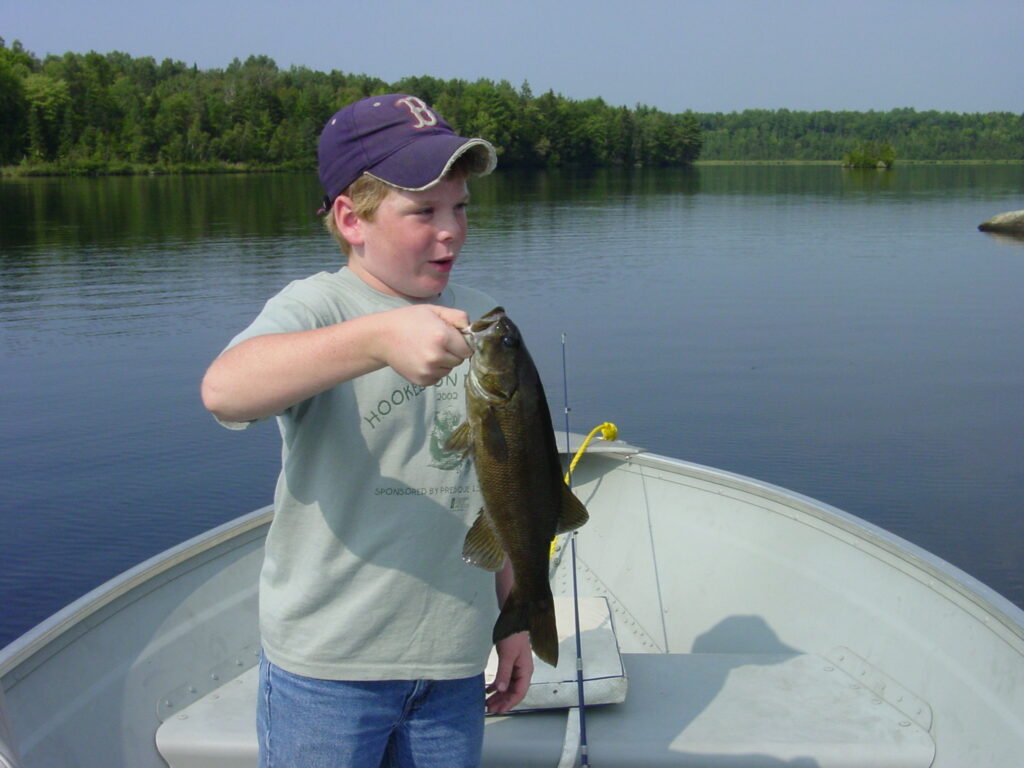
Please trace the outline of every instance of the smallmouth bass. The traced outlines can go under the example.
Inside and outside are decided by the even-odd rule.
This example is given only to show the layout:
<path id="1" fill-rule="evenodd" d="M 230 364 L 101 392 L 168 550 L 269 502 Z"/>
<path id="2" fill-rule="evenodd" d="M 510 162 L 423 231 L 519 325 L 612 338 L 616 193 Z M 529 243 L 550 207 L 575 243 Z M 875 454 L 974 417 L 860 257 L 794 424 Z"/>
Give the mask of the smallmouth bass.
<path id="1" fill-rule="evenodd" d="M 548 571 L 550 544 L 555 535 L 578 528 L 589 519 L 585 507 L 565 484 L 549 411 L 538 372 L 516 326 L 500 306 L 473 323 L 464 334 L 474 351 L 466 381 L 467 420 L 450 436 L 445 448 L 472 456 L 485 503 L 464 541 L 463 558 L 470 564 L 495 572 L 502 568 L 507 554 L 512 566 L 515 581 L 492 631 L 493 642 L 528 629 L 534 653 L 553 667 L 558 661 L 558 637 Z"/>

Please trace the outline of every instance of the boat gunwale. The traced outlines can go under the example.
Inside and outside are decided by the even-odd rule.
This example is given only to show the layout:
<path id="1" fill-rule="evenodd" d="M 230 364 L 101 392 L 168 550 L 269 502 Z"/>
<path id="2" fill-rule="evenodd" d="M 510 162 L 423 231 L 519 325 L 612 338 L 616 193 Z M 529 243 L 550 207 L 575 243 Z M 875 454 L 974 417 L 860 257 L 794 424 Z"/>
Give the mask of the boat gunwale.
<path id="1" fill-rule="evenodd" d="M 88 631 L 89 619 L 121 599 L 127 598 L 130 605 L 164 583 L 160 577 L 186 564 L 189 571 L 202 564 L 201 555 L 231 543 L 231 550 L 248 542 L 244 535 L 268 524 L 273 515 L 273 506 L 269 505 L 245 514 L 201 533 L 153 556 L 99 585 L 32 628 L 0 650 L 0 682 L 5 690 L 9 690 L 34 669 L 68 645 L 77 637 L 76 630 Z"/>

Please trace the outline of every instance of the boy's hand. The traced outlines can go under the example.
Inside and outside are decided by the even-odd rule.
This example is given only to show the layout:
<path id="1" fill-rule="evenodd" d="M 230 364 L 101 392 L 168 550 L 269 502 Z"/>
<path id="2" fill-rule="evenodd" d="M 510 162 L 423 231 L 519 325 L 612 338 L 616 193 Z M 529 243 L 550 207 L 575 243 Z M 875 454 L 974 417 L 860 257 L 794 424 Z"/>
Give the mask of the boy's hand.
<path id="1" fill-rule="evenodd" d="M 520 632 L 505 638 L 496 644 L 498 655 L 498 667 L 494 681 L 485 689 L 489 695 L 486 700 L 487 712 L 493 714 L 504 714 L 521 701 L 526 695 L 534 669 L 531 646 L 527 632 Z"/>
<path id="2" fill-rule="evenodd" d="M 464 311 L 433 305 L 417 305 L 388 312 L 390 327 L 388 345 L 384 355 L 386 363 L 410 382 L 422 386 L 433 385 L 472 355 L 472 351 L 459 329 L 469 326 L 469 317 Z"/>

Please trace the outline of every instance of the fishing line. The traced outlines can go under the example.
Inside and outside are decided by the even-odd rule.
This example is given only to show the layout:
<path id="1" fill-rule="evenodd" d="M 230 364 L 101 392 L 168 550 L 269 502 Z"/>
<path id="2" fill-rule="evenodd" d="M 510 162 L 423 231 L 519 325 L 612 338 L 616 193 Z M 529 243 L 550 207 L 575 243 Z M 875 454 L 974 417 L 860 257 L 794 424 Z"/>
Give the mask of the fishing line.
<path id="1" fill-rule="evenodd" d="M 579 740 L 579 749 L 580 765 L 584 767 L 589 766 L 588 744 L 586 730 L 585 704 L 581 634 L 577 577 L 576 550 L 576 530 L 570 533 L 574 617 L 575 625 L 576 675 L 578 702 Z M 567 457 L 571 457 L 569 413 L 570 415 L 566 354 L 566 336 L 563 331 L 561 338 L 566 454 Z M 567 476 L 567 482 L 571 490 L 572 484 L 571 470 Z"/>

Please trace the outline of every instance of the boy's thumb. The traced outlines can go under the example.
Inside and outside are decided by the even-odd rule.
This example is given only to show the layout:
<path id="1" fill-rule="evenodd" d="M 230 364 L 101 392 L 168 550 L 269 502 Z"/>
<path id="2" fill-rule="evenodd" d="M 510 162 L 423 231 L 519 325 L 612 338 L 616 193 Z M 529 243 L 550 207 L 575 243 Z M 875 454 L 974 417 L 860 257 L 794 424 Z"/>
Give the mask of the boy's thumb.
<path id="1" fill-rule="evenodd" d="M 470 323 L 468 314 L 465 311 L 453 308 L 431 305 L 432 310 L 436 313 L 439 318 L 453 327 L 459 330 L 467 328 Z"/>
<path id="2" fill-rule="evenodd" d="M 498 665 L 492 685 L 493 689 L 499 692 L 504 693 L 508 688 L 511 677 L 512 665 L 511 661 L 505 659 L 499 654 Z"/>

